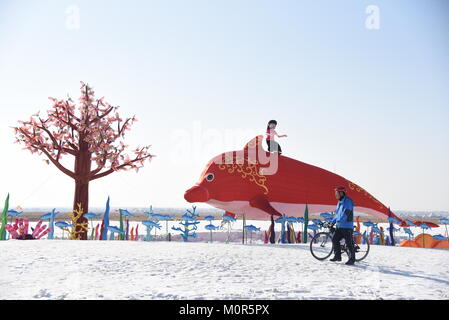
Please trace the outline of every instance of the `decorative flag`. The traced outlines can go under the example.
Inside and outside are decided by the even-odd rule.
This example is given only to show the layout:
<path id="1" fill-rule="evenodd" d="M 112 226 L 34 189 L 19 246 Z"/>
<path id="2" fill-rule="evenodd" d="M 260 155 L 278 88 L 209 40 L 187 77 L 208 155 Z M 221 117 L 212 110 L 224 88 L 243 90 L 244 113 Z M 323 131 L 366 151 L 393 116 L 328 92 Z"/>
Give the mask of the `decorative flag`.
<path id="1" fill-rule="evenodd" d="M 7 218 L 7 214 L 9 207 L 9 192 L 5 201 L 4 207 L 1 218 L 1 222 L 2 224 L 0 228 L 0 240 L 6 240 L 6 232 Z"/>
<path id="2" fill-rule="evenodd" d="M 304 216 L 304 221 L 303 238 L 303 243 L 307 243 L 308 241 L 308 235 L 307 231 L 308 223 L 308 204 L 306 204 Z"/>
<path id="3" fill-rule="evenodd" d="M 110 199 L 109 196 L 106 205 L 106 209 L 103 218 L 102 229 L 101 236 L 101 240 L 108 240 L 107 236 L 109 224 L 109 219 L 110 203 Z"/>
<path id="4" fill-rule="evenodd" d="M 275 237 L 274 222 L 273 215 L 271 215 L 271 223 L 269 235 L 270 235 L 270 243 L 274 244 L 275 242 Z"/>
<path id="5" fill-rule="evenodd" d="M 391 241 L 390 242 L 391 246 L 395 246 L 394 231 L 394 226 L 392 222 L 390 222 L 390 237 Z M 388 207 L 388 217 L 391 217 L 391 214 L 390 207 Z"/>

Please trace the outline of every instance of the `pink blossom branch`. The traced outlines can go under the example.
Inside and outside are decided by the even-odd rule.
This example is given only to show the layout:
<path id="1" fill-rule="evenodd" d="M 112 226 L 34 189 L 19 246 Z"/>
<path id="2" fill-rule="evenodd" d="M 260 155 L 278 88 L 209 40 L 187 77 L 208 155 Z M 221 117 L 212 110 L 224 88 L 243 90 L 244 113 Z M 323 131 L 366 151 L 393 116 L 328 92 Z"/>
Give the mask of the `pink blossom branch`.
<path id="1" fill-rule="evenodd" d="M 108 169 L 108 170 L 101 173 L 95 175 L 90 178 L 91 181 L 97 179 L 104 177 L 114 172 L 125 168 L 129 166 L 130 167 L 132 167 L 134 162 L 142 162 L 147 159 L 149 158 L 150 159 L 155 156 L 148 154 L 147 155 L 140 157 L 135 158 L 135 159 L 128 162 L 120 165 L 114 168 Z"/>
<path id="2" fill-rule="evenodd" d="M 51 162 L 61 171 L 67 175 L 73 178 L 75 178 L 75 174 L 71 171 L 66 168 L 50 155 L 50 153 L 46 150 L 44 146 L 38 144 L 34 144 L 32 143 L 28 146 L 30 147 L 40 151 L 44 153 Z M 33 138 L 21 129 L 17 129 L 31 141 L 35 140 Z"/>

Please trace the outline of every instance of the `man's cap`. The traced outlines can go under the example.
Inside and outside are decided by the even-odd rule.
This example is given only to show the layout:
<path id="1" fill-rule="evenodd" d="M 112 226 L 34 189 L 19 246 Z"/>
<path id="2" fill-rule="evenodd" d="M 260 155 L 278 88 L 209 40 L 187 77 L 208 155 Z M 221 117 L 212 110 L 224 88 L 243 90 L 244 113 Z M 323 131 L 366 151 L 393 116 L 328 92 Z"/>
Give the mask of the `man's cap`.
<path id="1" fill-rule="evenodd" d="M 345 192 L 346 194 L 347 190 L 346 187 L 342 186 L 338 186 L 337 188 L 336 186 L 334 190 L 336 191 Z"/>

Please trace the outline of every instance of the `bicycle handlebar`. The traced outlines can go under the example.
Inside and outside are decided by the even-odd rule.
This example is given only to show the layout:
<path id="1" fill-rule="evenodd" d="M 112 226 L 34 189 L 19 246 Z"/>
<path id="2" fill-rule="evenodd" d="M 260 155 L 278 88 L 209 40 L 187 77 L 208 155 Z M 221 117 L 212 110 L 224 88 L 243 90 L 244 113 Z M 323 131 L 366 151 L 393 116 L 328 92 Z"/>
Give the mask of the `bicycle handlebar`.
<path id="1" fill-rule="evenodd" d="M 333 223 L 329 222 L 322 222 L 319 224 L 323 227 L 327 228 L 331 228 L 335 225 Z"/>

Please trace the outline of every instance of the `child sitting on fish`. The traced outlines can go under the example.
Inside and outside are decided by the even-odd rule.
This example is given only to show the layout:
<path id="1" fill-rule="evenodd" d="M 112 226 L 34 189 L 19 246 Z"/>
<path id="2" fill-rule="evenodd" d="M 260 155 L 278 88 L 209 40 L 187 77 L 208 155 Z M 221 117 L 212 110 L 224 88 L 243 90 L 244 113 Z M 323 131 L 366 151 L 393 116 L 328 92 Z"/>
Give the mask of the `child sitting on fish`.
<path id="1" fill-rule="evenodd" d="M 280 154 L 282 153 L 282 150 L 279 144 L 274 140 L 274 136 L 276 136 L 280 138 L 285 137 L 287 137 L 287 135 L 278 135 L 275 129 L 277 125 L 277 121 L 275 120 L 271 120 L 268 122 L 266 134 L 267 136 L 266 140 L 268 147 L 268 151 L 271 152 L 276 152 Z"/>

